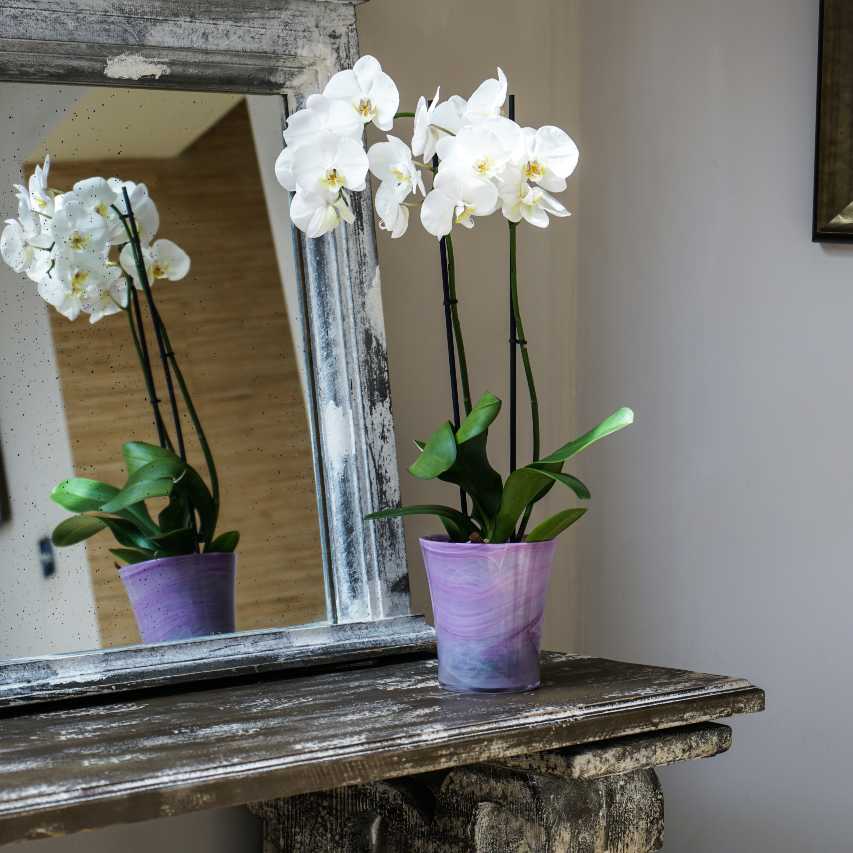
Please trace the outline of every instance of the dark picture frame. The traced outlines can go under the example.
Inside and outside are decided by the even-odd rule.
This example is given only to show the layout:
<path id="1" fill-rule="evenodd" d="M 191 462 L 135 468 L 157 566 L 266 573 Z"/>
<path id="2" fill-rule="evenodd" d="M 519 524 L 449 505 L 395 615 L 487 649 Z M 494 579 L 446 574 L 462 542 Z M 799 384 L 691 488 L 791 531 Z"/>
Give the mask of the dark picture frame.
<path id="1" fill-rule="evenodd" d="M 814 242 L 853 242 L 853 0 L 821 0 L 820 9 L 817 90 L 814 197 L 812 238 Z"/>

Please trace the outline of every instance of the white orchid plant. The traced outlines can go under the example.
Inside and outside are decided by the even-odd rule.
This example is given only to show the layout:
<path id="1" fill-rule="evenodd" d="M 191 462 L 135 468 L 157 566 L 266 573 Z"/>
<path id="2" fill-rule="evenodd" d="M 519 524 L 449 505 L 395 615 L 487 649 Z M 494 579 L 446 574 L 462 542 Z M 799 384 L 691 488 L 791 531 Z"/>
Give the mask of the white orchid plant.
<path id="1" fill-rule="evenodd" d="M 240 536 L 235 530 L 215 536 L 219 507 L 219 485 L 214 459 L 154 298 L 153 285 L 159 280 L 179 281 L 189 273 L 191 259 L 175 242 L 155 238 L 159 225 L 159 213 L 144 184 L 94 176 L 78 182 L 67 193 L 49 187 L 50 157 L 30 176 L 27 187 L 15 185 L 19 217 L 7 220 L 0 238 L 0 254 L 7 265 L 34 282 L 40 296 L 70 321 L 87 314 L 91 323 L 125 312 L 142 371 L 159 443 L 127 442 L 122 449 L 128 476 L 123 488 L 80 476 L 62 481 L 50 495 L 57 504 L 75 513 L 55 528 L 52 539 L 58 547 L 76 544 L 103 530 L 110 530 L 120 546 L 110 550 L 122 563 L 137 563 L 156 558 L 194 553 L 234 551 Z M 176 383 L 201 447 L 208 470 L 210 487 L 187 461 Z M 160 410 L 144 317 L 146 313 L 159 354 L 173 423 L 170 430 Z M 157 498 L 169 501 L 154 520 L 145 502 Z"/>
<path id="2" fill-rule="evenodd" d="M 557 483 L 567 486 L 581 501 L 591 497 L 586 485 L 562 469 L 566 461 L 597 440 L 632 423 L 632 410 L 622 407 L 585 434 L 543 457 L 540 453 L 539 403 L 518 300 L 517 227 L 521 222 L 547 229 L 552 217 L 569 217 L 568 209 L 552 194 L 564 191 L 580 157 L 577 146 L 567 133 L 556 126 L 523 127 L 515 121 L 512 107 L 507 115 L 508 81 L 502 70 L 482 83 L 467 100 L 455 94 L 442 102 L 439 87 L 430 101 L 421 96 L 413 112 L 399 112 L 399 89 L 373 56 L 364 56 L 350 69 L 335 73 L 321 93 L 309 95 L 303 108 L 289 117 L 284 132 L 285 147 L 275 165 L 277 179 L 291 194 L 290 212 L 293 223 L 310 238 L 318 238 L 356 219 L 353 194 L 366 189 L 368 171 L 378 182 L 374 197 L 380 227 L 398 239 L 407 232 L 412 211 L 418 209 L 422 228 L 439 240 L 448 340 L 452 415 L 424 442 L 416 442 L 421 453 L 408 470 L 420 479 L 438 478 L 461 488 L 460 509 L 439 505 L 393 507 L 368 515 L 369 520 L 420 514 L 438 516 L 452 541 L 501 543 L 552 539 L 584 515 L 585 507 L 573 507 L 551 516 L 526 532 L 533 507 Z M 488 392 L 472 403 L 458 303 L 452 236 L 453 227 L 474 228 L 476 219 L 499 212 L 508 221 L 510 320 L 514 346 L 520 350 L 530 400 L 533 461 L 516 469 L 514 445 L 510 455 L 510 473 L 505 482 L 489 463 L 486 452 L 488 430 L 502 408 L 500 399 Z M 391 132 L 397 119 L 414 120 L 410 145 Z M 365 151 L 364 129 L 370 123 L 387 135 Z M 465 416 L 459 406 L 460 383 Z"/>

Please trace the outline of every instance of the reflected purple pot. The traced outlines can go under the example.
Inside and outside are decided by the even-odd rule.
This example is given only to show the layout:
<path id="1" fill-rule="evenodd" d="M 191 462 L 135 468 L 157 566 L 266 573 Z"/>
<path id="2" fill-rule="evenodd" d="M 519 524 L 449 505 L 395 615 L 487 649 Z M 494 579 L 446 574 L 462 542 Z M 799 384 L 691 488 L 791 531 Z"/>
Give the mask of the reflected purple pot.
<path id="1" fill-rule="evenodd" d="M 440 683 L 448 689 L 477 692 L 521 692 L 540 686 L 539 655 L 545 602 L 556 545 L 555 541 L 494 544 L 452 543 L 442 536 L 420 539 L 431 594 L 437 637 Z"/>
<path id="2" fill-rule="evenodd" d="M 148 643 L 194 638 L 233 632 L 235 628 L 235 597 L 236 555 L 232 553 L 206 553 L 156 559 L 122 567 L 119 573 L 126 589 L 143 642 Z"/>

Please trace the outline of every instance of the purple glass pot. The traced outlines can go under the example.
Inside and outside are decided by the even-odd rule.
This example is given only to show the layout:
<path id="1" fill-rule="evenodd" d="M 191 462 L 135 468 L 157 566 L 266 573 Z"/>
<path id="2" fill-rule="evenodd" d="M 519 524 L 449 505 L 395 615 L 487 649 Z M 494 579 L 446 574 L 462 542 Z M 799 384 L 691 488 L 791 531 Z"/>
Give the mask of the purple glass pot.
<path id="1" fill-rule="evenodd" d="M 156 559 L 122 567 L 119 572 L 128 595 L 143 642 L 147 643 L 194 638 L 233 632 L 235 628 L 235 597 L 236 555 L 232 553 L 206 553 Z"/>
<path id="2" fill-rule="evenodd" d="M 540 683 L 539 656 L 545 601 L 556 545 L 555 541 L 494 544 L 454 543 L 442 536 L 420 539 L 432 599 L 437 637 L 440 683 L 451 690 L 478 692 L 519 692 L 536 688 Z"/>

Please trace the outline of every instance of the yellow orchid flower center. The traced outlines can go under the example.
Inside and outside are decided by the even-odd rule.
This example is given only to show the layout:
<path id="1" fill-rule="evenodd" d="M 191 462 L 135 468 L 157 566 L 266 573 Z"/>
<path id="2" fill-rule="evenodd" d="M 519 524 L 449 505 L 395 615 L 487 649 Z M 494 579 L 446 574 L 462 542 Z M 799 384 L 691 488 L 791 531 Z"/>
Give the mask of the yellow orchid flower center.
<path id="1" fill-rule="evenodd" d="M 75 250 L 84 250 L 90 241 L 90 236 L 76 231 L 69 236 L 68 243 L 71 248 Z"/>
<path id="2" fill-rule="evenodd" d="M 393 167 L 391 170 L 392 175 L 398 182 L 407 184 L 409 182 L 410 178 L 407 172 L 402 169 L 398 167 Z"/>
<path id="3" fill-rule="evenodd" d="M 477 173 L 482 176 L 489 176 L 492 172 L 494 168 L 494 162 L 489 156 L 474 162 L 474 168 Z"/>
<path id="4" fill-rule="evenodd" d="M 524 170 L 525 179 L 535 181 L 540 180 L 544 176 L 545 168 L 539 161 L 533 160 L 526 163 Z"/>
<path id="5" fill-rule="evenodd" d="M 475 207 L 465 204 L 460 206 L 462 209 L 456 214 L 455 220 L 457 224 L 461 224 L 466 221 L 469 220 L 475 211 Z"/>
<path id="6" fill-rule="evenodd" d="M 34 200 L 36 204 L 39 208 L 44 209 L 47 207 L 47 201 L 37 195 Z"/>
<path id="7" fill-rule="evenodd" d="M 154 278 L 166 278 L 168 274 L 168 267 L 160 262 L 155 262 L 152 266 L 152 274 Z"/>
<path id="8" fill-rule="evenodd" d="M 89 277 L 89 272 L 84 270 L 76 270 L 72 277 L 71 282 L 72 293 L 78 297 L 82 295 L 85 288 L 85 284 Z"/>
<path id="9" fill-rule="evenodd" d="M 102 202 L 97 205 L 95 209 L 98 214 L 102 217 L 107 219 L 109 212 L 109 206 L 104 202 Z"/>
<path id="10" fill-rule="evenodd" d="M 344 179 L 335 168 L 331 168 L 326 173 L 322 181 L 322 182 L 329 190 L 340 190 L 344 185 Z"/>
<path id="11" fill-rule="evenodd" d="M 366 120 L 370 120 L 375 116 L 376 110 L 371 100 L 367 98 L 362 98 L 356 107 L 357 112 Z"/>

